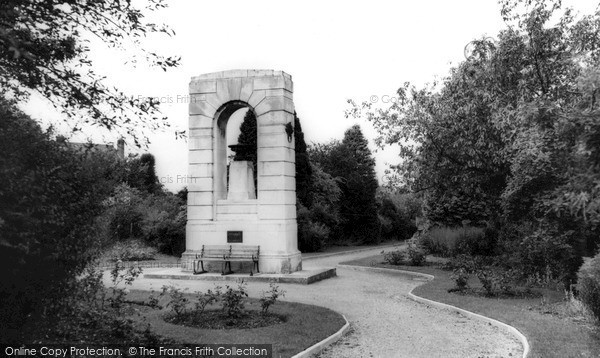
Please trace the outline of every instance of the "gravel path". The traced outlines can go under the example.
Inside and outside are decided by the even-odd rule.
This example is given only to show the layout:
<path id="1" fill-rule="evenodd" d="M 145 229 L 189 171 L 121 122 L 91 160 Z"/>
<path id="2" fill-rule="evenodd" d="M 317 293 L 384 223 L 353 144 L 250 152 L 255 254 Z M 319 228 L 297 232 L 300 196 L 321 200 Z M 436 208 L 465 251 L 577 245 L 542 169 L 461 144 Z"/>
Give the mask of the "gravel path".
<path id="1" fill-rule="evenodd" d="M 344 314 L 351 323 L 352 332 L 337 343 L 324 351 L 319 357 L 429 357 L 521 357 L 522 347 L 519 341 L 511 335 L 490 325 L 447 310 L 433 307 L 410 300 L 407 295 L 413 288 L 423 283 L 421 279 L 397 273 L 378 273 L 337 268 L 338 277 L 308 285 L 280 284 L 286 292 L 285 300 L 323 306 Z M 214 283 L 200 281 L 139 279 L 134 282 L 133 288 L 159 290 L 164 284 L 173 284 L 180 287 L 188 287 L 191 291 L 204 290 L 213 287 Z M 357 253 L 310 259 L 303 262 L 303 267 L 334 267 L 340 262 L 370 256 L 379 253 L 381 248 Z M 269 284 L 252 282 L 248 285 L 250 295 L 256 298 Z"/>

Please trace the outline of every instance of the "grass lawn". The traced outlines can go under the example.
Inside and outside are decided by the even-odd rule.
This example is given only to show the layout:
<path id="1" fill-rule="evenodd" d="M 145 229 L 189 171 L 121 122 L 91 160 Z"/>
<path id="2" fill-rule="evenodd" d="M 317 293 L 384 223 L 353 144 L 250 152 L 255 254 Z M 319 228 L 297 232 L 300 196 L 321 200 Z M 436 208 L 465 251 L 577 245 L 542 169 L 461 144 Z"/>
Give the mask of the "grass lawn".
<path id="1" fill-rule="evenodd" d="M 527 337 L 531 347 L 530 357 L 542 358 L 555 357 L 600 357 L 600 329 L 596 328 L 590 320 L 571 312 L 569 304 L 565 300 L 564 293 L 548 290 L 539 290 L 543 297 L 533 298 L 488 298 L 447 292 L 450 288 L 454 287 L 454 281 L 450 278 L 451 272 L 439 269 L 435 266 L 396 266 L 385 264 L 382 255 L 345 262 L 343 264 L 352 265 L 387 268 L 427 273 L 435 276 L 434 280 L 426 283 L 414 289 L 413 293 L 421 297 L 448 304 L 495 319 L 515 327 Z M 471 277 L 469 283 L 473 287 L 479 286 L 479 280 L 475 277 Z"/>
<path id="2" fill-rule="evenodd" d="M 297 303 L 279 301 L 270 308 L 269 312 L 284 318 L 284 322 L 260 328 L 244 329 L 202 329 L 168 323 L 162 318 L 171 311 L 165 308 L 158 310 L 143 306 L 138 306 L 139 314 L 137 318 L 141 324 L 151 323 L 152 331 L 161 336 L 172 339 L 178 343 L 199 344 L 273 344 L 273 357 L 290 357 L 302 351 L 336 332 L 344 325 L 345 321 L 341 315 L 331 310 L 321 307 Z M 149 293 L 142 291 L 132 291 L 127 295 L 127 300 L 138 301 L 147 301 Z M 260 311 L 260 304 L 257 299 L 247 298 L 246 309 Z M 187 297 L 193 299 L 191 295 Z M 165 303 L 161 301 L 161 306 Z"/>

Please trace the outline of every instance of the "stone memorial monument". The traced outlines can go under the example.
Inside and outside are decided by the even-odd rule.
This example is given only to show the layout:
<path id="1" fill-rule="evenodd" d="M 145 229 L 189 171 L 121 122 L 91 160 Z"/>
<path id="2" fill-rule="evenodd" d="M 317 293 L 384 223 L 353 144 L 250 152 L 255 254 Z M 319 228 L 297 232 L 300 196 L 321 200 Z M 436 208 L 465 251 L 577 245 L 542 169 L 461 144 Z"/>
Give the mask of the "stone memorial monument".
<path id="1" fill-rule="evenodd" d="M 260 245 L 259 265 L 261 273 L 291 273 L 302 269 L 301 256 L 297 246 L 296 198 L 295 185 L 295 155 L 293 131 L 294 120 L 293 85 L 291 76 L 281 71 L 265 70 L 231 70 L 192 77 L 189 87 L 189 172 L 187 224 L 186 231 L 186 250 L 182 258 L 190 263 L 201 250 L 203 245 Z M 252 162 L 243 160 L 232 161 L 228 169 L 227 154 L 227 124 L 231 114 L 242 108 L 247 108 L 255 114 L 257 121 L 257 158 L 256 189 L 254 178 L 254 166 Z"/>

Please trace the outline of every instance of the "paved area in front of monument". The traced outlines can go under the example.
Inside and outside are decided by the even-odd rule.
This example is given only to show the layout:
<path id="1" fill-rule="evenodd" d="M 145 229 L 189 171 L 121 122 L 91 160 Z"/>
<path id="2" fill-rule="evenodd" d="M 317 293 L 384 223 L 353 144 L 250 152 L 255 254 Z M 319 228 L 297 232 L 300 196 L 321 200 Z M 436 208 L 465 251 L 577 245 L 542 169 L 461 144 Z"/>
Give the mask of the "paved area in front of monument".
<path id="1" fill-rule="evenodd" d="M 257 273 L 252 276 L 248 273 L 241 272 L 228 275 L 222 275 L 219 273 L 214 273 L 194 274 L 190 272 L 184 272 L 178 268 L 167 268 L 159 271 L 153 270 L 145 270 L 144 278 L 149 279 L 191 280 L 210 281 L 231 281 L 244 280 L 244 282 L 269 282 L 284 283 L 309 284 L 325 279 L 336 276 L 336 268 L 312 268 L 288 274 L 273 274 Z"/>
<path id="2" fill-rule="evenodd" d="M 490 325 L 444 309 L 436 308 L 410 300 L 406 294 L 423 282 L 398 273 L 380 273 L 350 270 L 338 267 L 336 277 L 314 283 L 310 285 L 279 284 L 287 292 L 283 300 L 324 306 L 345 315 L 353 327 L 353 332 L 325 351 L 320 357 L 458 357 L 517 357 L 522 355 L 522 346 L 513 336 Z M 163 285 L 173 285 L 193 291 L 204 291 L 214 286 L 214 282 L 191 280 L 157 279 L 140 278 L 134 282 L 133 289 L 160 290 Z M 380 247 L 371 250 L 304 260 L 303 265 L 305 270 L 322 267 L 334 267 L 341 262 L 374 255 L 380 252 Z M 262 291 L 268 290 L 268 282 L 249 282 L 248 286 L 250 297 L 259 297 Z M 146 269 L 147 273 L 162 269 Z M 105 276 L 108 283 L 109 277 Z"/>

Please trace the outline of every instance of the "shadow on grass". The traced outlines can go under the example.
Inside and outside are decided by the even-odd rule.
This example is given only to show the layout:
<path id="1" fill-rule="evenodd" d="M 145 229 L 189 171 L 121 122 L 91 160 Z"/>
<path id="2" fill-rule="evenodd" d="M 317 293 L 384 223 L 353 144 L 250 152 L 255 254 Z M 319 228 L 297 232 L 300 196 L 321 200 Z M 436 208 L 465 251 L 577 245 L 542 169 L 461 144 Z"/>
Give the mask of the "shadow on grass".
<path id="1" fill-rule="evenodd" d="M 569 310 L 563 293 L 550 290 L 538 290 L 539 297 L 515 297 L 505 298 L 453 293 L 447 292 L 456 286 L 451 278 L 451 272 L 439 269 L 435 266 L 396 266 L 385 264 L 382 255 L 377 255 L 356 260 L 340 263 L 346 265 L 385 268 L 418 272 L 433 275 L 435 279 L 415 288 L 412 292 L 418 296 L 451 305 L 501 321 L 516 328 L 526 336 L 531 346 L 531 351 L 528 357 L 542 358 L 555 357 L 600 357 L 600 333 L 598 328 L 585 319 L 561 313 Z M 471 277 L 470 284 L 476 292 L 480 289 L 477 278 Z"/>

